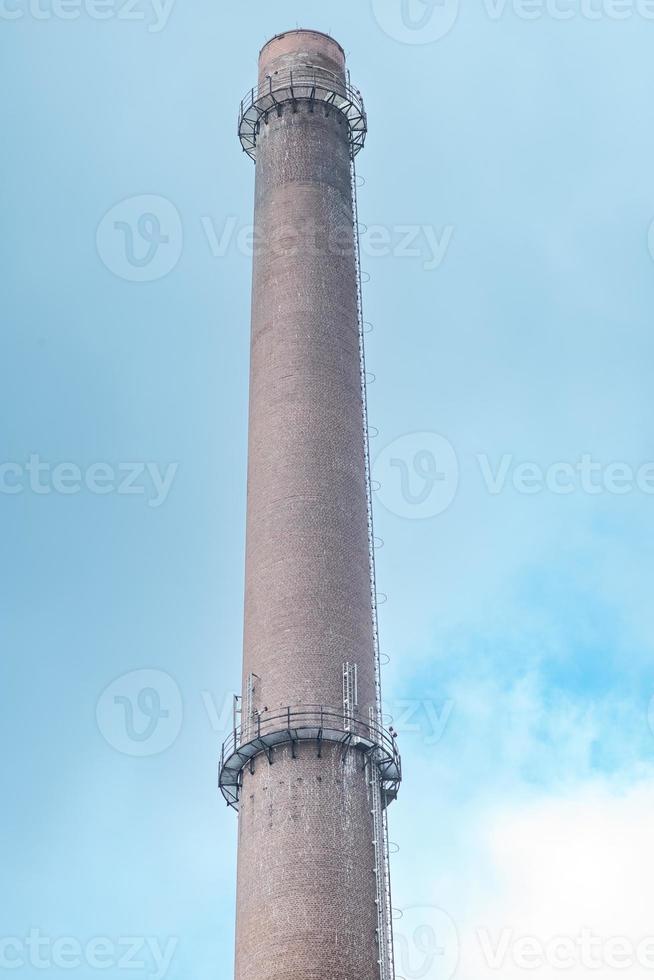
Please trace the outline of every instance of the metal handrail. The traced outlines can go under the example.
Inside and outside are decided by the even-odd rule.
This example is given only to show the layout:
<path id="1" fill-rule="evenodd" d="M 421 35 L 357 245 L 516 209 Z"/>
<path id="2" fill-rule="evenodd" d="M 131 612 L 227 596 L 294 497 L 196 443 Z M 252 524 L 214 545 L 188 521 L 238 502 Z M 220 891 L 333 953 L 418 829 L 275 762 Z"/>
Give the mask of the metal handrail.
<path id="1" fill-rule="evenodd" d="M 323 730 L 343 732 L 344 738 L 357 736 L 383 748 L 400 767 L 400 757 L 395 738 L 382 727 L 359 718 L 346 715 L 341 711 L 320 705 L 299 705 L 286 707 L 273 714 L 262 713 L 257 716 L 255 726 L 236 726 L 223 744 L 221 754 L 221 765 L 242 746 L 262 737 L 279 731 L 316 728 Z"/>
<path id="2" fill-rule="evenodd" d="M 256 159 L 256 149 L 260 120 L 276 109 L 281 113 L 281 105 L 290 101 L 294 105 L 301 101 L 323 104 L 342 114 L 348 123 L 352 156 L 356 155 L 363 146 L 367 129 L 367 119 L 361 92 L 350 83 L 349 79 L 328 70 L 312 66 L 307 66 L 299 69 L 282 70 L 268 77 L 250 90 L 241 101 L 238 125 L 239 138 L 244 149 L 252 159 Z"/>
<path id="3" fill-rule="evenodd" d="M 279 71 L 274 75 L 270 76 L 249 90 L 241 101 L 241 115 L 245 109 L 266 96 L 274 93 L 279 90 L 299 88 L 307 88 L 314 85 L 328 92 L 333 91 L 352 102 L 363 110 L 363 98 L 359 89 L 352 85 L 341 76 L 327 69 L 313 68 L 309 69 Z M 298 96 L 298 98 L 305 98 L 309 96 Z"/>

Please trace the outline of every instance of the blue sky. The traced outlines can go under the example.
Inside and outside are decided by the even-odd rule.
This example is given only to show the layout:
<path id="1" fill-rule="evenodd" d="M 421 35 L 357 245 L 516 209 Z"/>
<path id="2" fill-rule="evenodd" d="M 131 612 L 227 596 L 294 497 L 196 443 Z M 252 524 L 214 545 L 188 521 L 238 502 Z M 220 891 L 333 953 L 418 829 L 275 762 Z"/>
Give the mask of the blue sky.
<path id="1" fill-rule="evenodd" d="M 592 926 L 601 936 L 650 936 L 654 853 L 648 829 L 654 756 L 652 575 L 651 391 L 654 218 L 652 94 L 654 14 L 645 3 L 551 0 L 542 5 L 374 0 L 268 4 L 150 3 L 2 0 L 0 22 L 5 97 L 2 101 L 3 317 L 0 393 L 4 418 L 0 501 L 4 546 L 1 596 L 5 802 L 0 819 L 8 884 L 0 898 L 2 953 L 16 976 L 43 976 L 30 930 L 46 940 L 39 952 L 51 975 L 125 975 L 128 937 L 141 939 L 132 975 L 226 980 L 232 969 L 236 821 L 216 792 L 216 763 L 240 671 L 251 225 L 254 171 L 235 138 L 238 101 L 255 79 L 257 50 L 271 34 L 298 25 L 329 31 L 343 44 L 369 112 L 369 142 L 358 161 L 366 286 L 371 423 L 376 427 L 378 569 L 388 710 L 400 731 L 407 779 L 392 816 L 398 939 L 403 977 L 474 980 L 493 973 L 480 957 L 479 929 L 511 929 L 542 939 Z M 423 922 L 446 934 L 447 957 L 422 963 L 413 927 Z M 133 701 L 133 739 L 110 708 L 114 694 Z M 430 487 L 419 464 L 437 461 L 441 478 Z M 514 958 L 505 961 L 501 977 L 523 975 Z M 594 465 L 591 492 L 582 477 L 584 456 Z"/>

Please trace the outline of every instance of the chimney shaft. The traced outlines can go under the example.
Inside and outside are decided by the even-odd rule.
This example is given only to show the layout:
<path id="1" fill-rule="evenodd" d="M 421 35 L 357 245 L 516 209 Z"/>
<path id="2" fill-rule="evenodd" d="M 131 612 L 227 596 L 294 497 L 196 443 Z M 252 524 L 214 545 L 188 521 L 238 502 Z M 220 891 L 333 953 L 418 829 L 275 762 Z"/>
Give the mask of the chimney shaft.
<path id="1" fill-rule="evenodd" d="M 223 750 L 220 785 L 229 802 L 239 807 L 236 980 L 387 980 L 390 951 L 384 806 L 397 790 L 399 764 L 391 738 L 382 735 L 371 579 L 369 512 L 361 368 L 361 334 L 353 202 L 352 159 L 365 138 L 365 113 L 358 93 L 349 87 L 343 50 L 332 38 L 318 32 L 298 30 L 275 37 L 261 50 L 258 85 L 241 105 L 240 132 L 244 148 L 256 160 L 244 644 L 241 725 Z"/>

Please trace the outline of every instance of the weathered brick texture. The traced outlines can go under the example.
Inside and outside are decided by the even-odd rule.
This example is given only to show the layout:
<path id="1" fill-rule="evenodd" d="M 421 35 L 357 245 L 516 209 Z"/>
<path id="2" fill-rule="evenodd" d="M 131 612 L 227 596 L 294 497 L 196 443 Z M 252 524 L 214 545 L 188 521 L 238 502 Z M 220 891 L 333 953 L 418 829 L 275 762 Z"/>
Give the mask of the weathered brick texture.
<path id="1" fill-rule="evenodd" d="M 323 705 L 342 710 L 342 668 L 345 661 L 358 664 L 359 716 L 366 719 L 375 699 L 356 287 L 348 131 L 341 113 L 303 101 L 270 114 L 258 138 L 256 172 L 244 659 L 243 691 L 250 673 L 255 675 L 254 707 L 271 713 L 289 705 Z M 316 745 L 306 742 L 292 759 L 290 747 L 276 748 L 271 766 L 264 754 L 244 776 L 239 823 L 236 980 L 378 980 L 373 834 L 368 787 L 360 753 L 325 743 L 319 759 Z M 261 53 L 259 78 L 309 63 L 346 77 L 343 51 L 332 39 L 316 32 L 294 31 L 270 41 Z"/>
<path id="2" fill-rule="evenodd" d="M 351 752 L 344 756 L 334 743 L 324 745 L 321 759 L 313 746 L 307 743 L 300 746 L 294 760 L 288 747 L 276 749 L 272 767 L 264 756 L 258 758 L 254 775 L 246 771 L 240 803 L 236 967 L 236 980 L 379 980 L 377 958 L 374 859 L 370 821 L 370 804 L 360 754 Z"/>

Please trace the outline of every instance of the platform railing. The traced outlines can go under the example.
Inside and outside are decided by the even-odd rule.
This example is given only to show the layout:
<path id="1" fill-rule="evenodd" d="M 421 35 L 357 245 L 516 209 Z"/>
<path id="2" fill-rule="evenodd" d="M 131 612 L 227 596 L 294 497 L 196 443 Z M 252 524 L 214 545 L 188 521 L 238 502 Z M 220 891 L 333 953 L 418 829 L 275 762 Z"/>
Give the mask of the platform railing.
<path id="1" fill-rule="evenodd" d="M 313 729 L 342 733 L 344 740 L 349 737 L 359 737 L 386 748 L 391 756 L 397 756 L 399 762 L 399 753 L 395 739 L 384 728 L 357 716 L 320 705 L 305 705 L 301 706 L 289 706 L 271 713 L 267 712 L 257 713 L 248 727 L 242 725 L 235 727 L 223 745 L 221 758 L 222 762 L 240 746 L 251 741 L 282 730 Z"/>
<path id="2" fill-rule="evenodd" d="M 268 75 L 256 86 L 251 89 L 242 102 L 242 107 L 246 104 L 257 100 L 278 90 L 292 89 L 296 94 L 298 98 L 309 97 L 313 88 L 319 88 L 329 91 L 333 91 L 346 98 L 351 94 L 356 97 L 362 102 L 361 93 L 340 75 L 329 70 L 313 66 L 301 66 L 300 68 L 279 71 L 272 75 Z"/>
<path id="3" fill-rule="evenodd" d="M 238 807 L 243 772 L 259 755 L 265 755 L 271 765 L 274 760 L 274 750 L 283 745 L 290 746 L 294 755 L 299 743 L 314 742 L 320 755 L 324 743 L 339 743 L 345 751 L 359 751 L 380 771 L 384 792 L 384 806 L 396 798 L 401 780 L 401 759 L 395 738 L 380 726 L 357 715 L 347 715 L 341 710 L 319 705 L 296 705 L 257 714 L 247 727 L 236 726 L 225 741 L 221 750 L 219 784 L 222 793 L 229 805 Z"/>
<path id="4" fill-rule="evenodd" d="M 312 66 L 303 66 L 296 69 L 280 71 L 267 77 L 248 92 L 241 102 L 238 125 L 239 138 L 244 149 L 252 159 L 256 159 L 256 146 L 262 120 L 267 119 L 269 113 L 276 110 L 280 113 L 284 104 L 304 101 L 323 105 L 326 111 L 334 110 L 342 113 L 348 124 L 351 149 L 353 157 L 363 147 L 367 130 L 367 119 L 361 92 L 350 83 L 349 79 L 325 69 Z"/>

